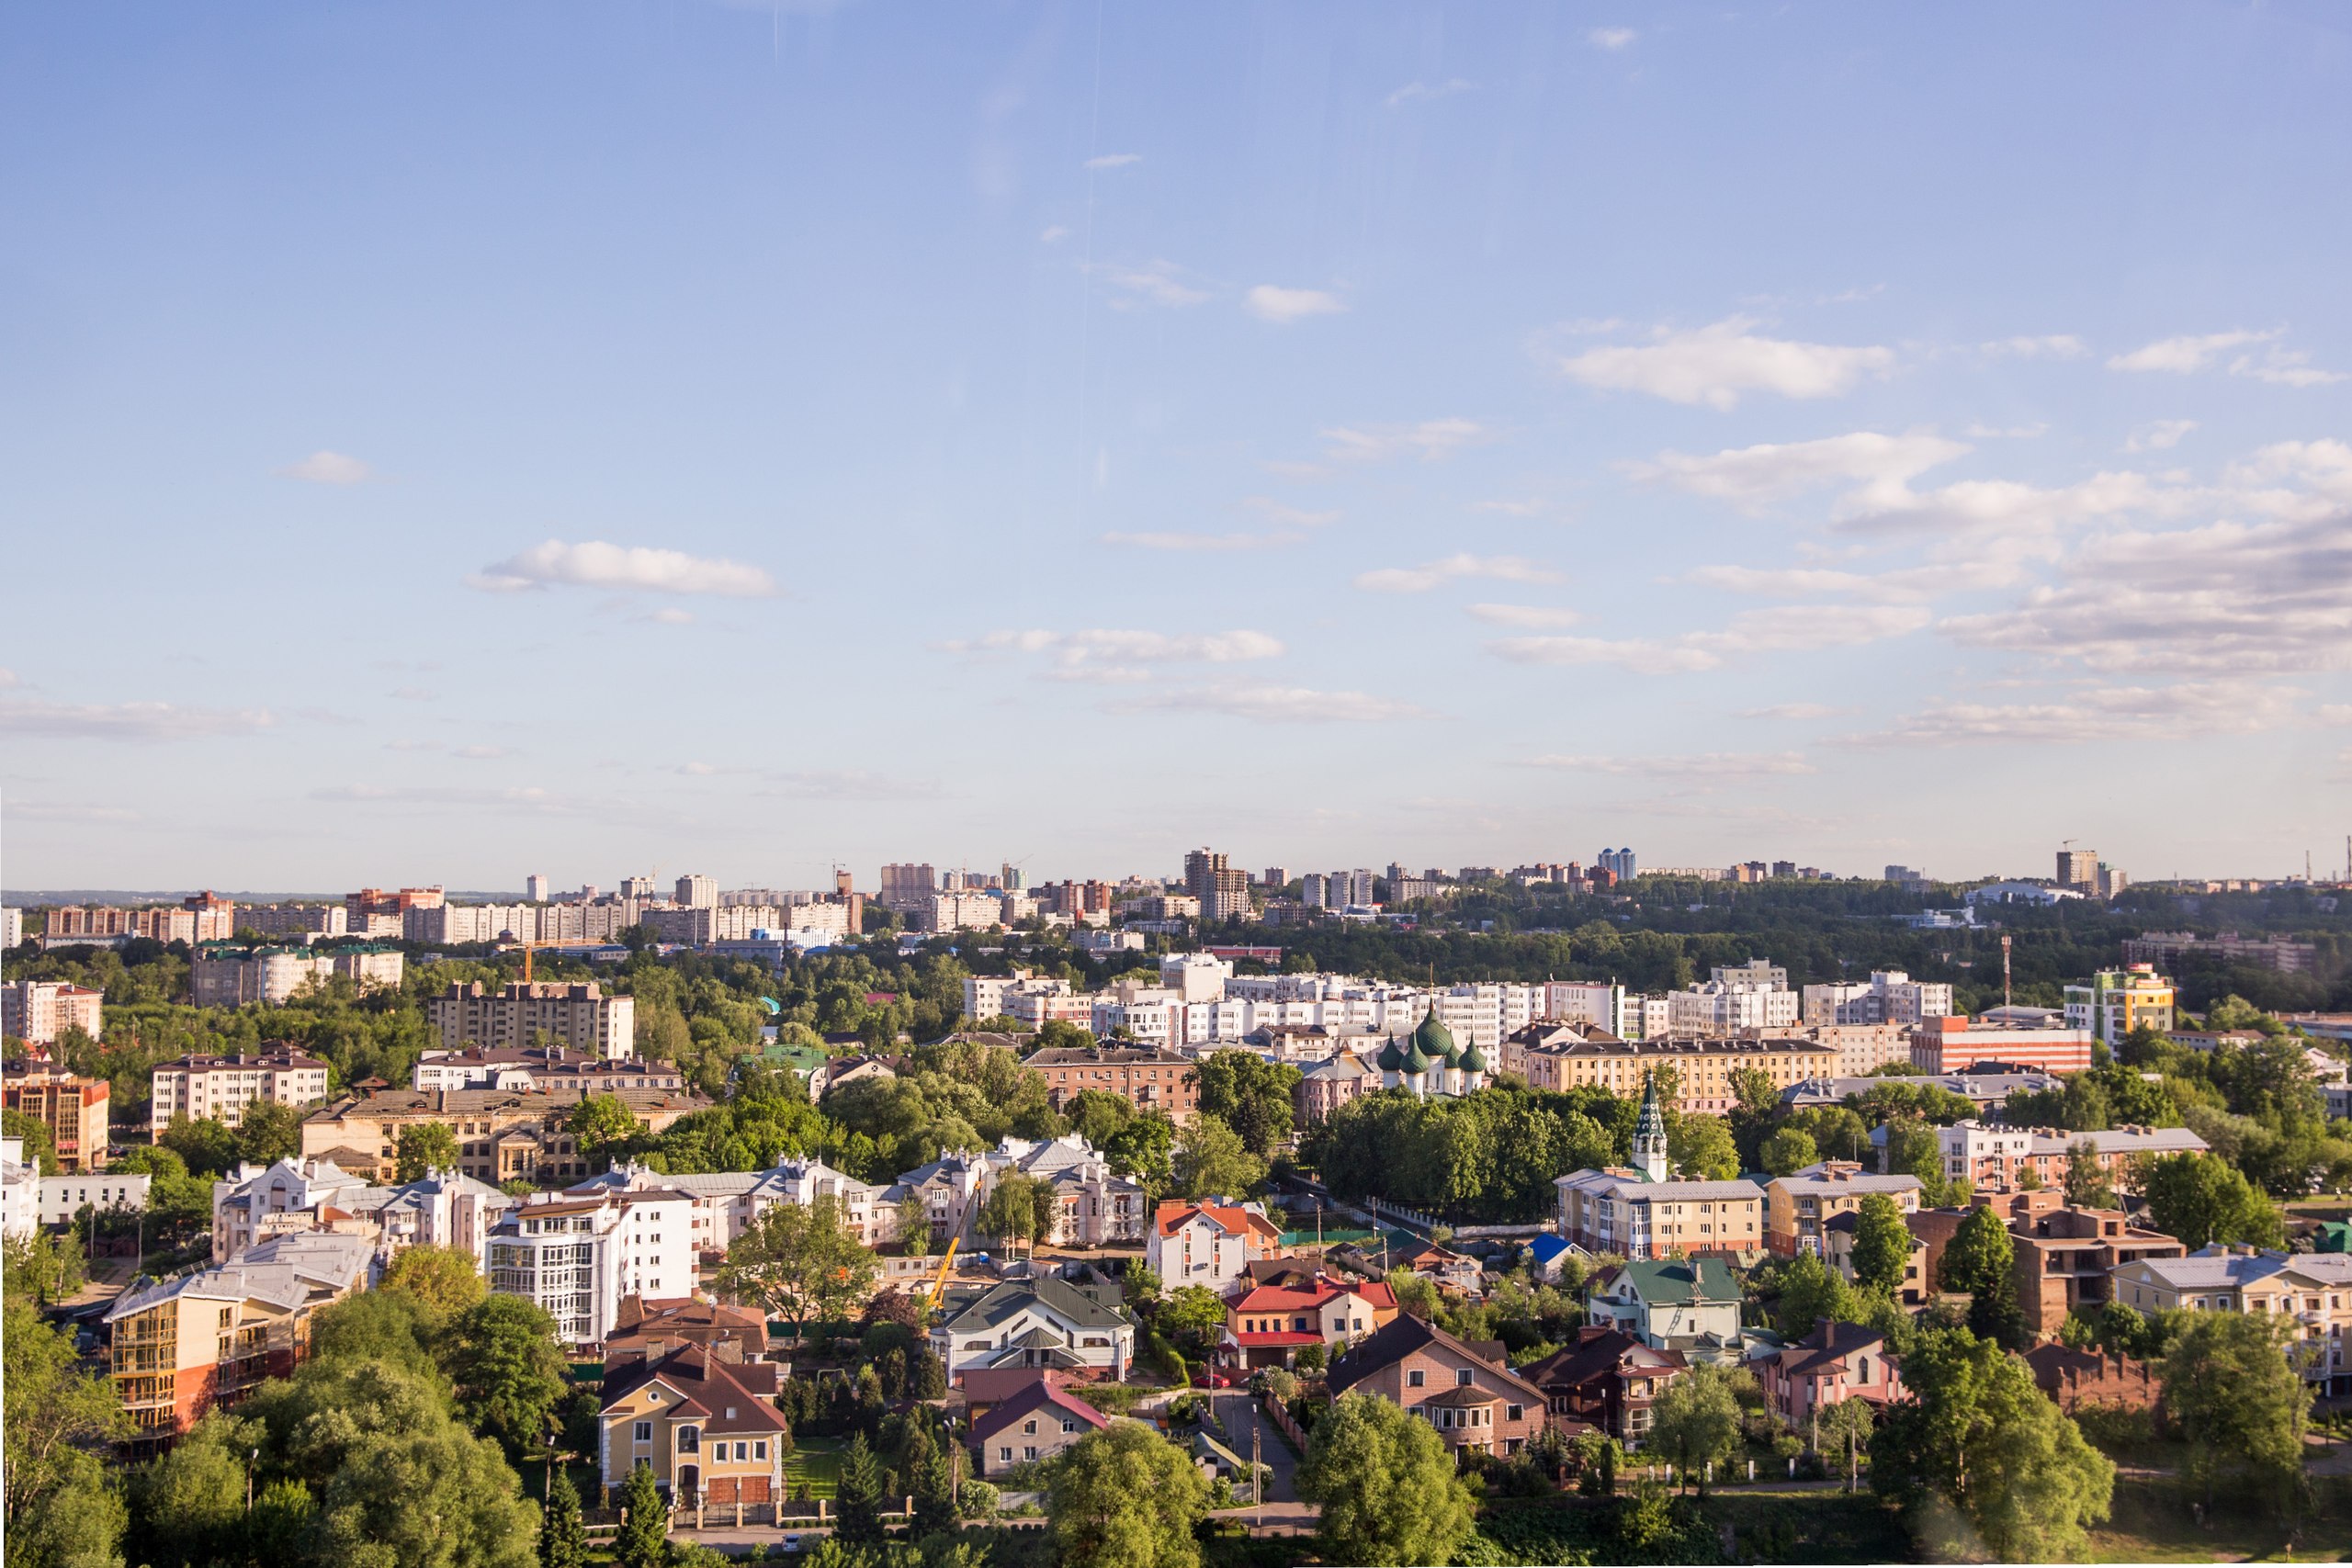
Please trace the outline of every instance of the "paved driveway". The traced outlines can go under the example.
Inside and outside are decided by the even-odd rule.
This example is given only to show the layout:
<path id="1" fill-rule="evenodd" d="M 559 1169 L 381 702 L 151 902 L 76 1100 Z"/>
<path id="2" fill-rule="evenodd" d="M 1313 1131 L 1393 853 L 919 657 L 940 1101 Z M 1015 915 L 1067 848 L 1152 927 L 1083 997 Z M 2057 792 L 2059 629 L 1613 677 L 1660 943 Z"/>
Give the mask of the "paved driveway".
<path id="1" fill-rule="evenodd" d="M 1255 1399 L 1246 1392 L 1218 1392 L 1213 1395 L 1214 1410 L 1230 1436 L 1230 1445 L 1244 1461 L 1249 1460 L 1252 1430 L 1259 1434 L 1259 1458 L 1272 1472 L 1266 1496 L 1268 1504 L 1293 1503 L 1298 1499 L 1294 1483 L 1296 1460 L 1284 1439 L 1259 1413 Z"/>

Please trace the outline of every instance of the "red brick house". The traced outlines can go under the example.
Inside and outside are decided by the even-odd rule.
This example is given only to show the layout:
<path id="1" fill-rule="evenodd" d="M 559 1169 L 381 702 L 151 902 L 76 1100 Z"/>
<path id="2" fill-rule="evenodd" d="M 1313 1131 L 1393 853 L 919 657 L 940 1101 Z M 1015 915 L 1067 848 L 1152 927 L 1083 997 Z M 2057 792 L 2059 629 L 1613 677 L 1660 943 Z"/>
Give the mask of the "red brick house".
<path id="1" fill-rule="evenodd" d="M 1520 1370 L 1522 1376 L 1544 1390 L 1555 1424 L 1572 1434 L 1583 1428 L 1595 1429 L 1636 1449 L 1649 1428 L 1652 1408 L 1658 1394 L 1688 1368 L 1683 1351 L 1654 1348 L 1622 1328 L 1589 1325 L 1580 1329 L 1576 1342 Z"/>
<path id="2" fill-rule="evenodd" d="M 1821 1320 L 1811 1336 L 1757 1364 L 1769 1406 L 1786 1426 L 1801 1429 L 1810 1426 L 1816 1412 L 1851 1399 L 1863 1399 L 1882 1407 L 1903 1397 L 1899 1369 L 1881 1331 L 1859 1325 Z"/>

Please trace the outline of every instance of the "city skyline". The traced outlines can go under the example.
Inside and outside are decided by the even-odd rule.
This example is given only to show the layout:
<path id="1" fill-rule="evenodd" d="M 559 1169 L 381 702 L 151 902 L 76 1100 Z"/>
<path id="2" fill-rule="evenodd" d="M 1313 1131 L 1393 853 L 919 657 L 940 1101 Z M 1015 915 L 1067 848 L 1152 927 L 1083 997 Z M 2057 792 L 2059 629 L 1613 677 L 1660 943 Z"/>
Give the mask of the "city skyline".
<path id="1" fill-rule="evenodd" d="M 2 23 L 12 228 L 0 501 L 17 635 L 0 654 L 0 881 L 16 889 L 506 887 L 701 868 L 730 886 L 823 886 L 832 864 L 1024 863 L 1037 878 L 1180 873 L 1187 847 L 1216 844 L 1239 867 L 1509 864 L 1632 843 L 1657 865 L 1785 858 L 1863 875 L 1897 862 L 1940 878 L 2041 874 L 2066 839 L 2139 875 L 2288 875 L 2341 865 L 2352 748 L 2352 314 L 2340 288 L 2347 26 L 2325 7 L 2085 6 L 2008 30 L 1928 14 L 1387 6 L 1221 13 L 956 12 L 711 4 L 517 9 L 21 13 Z"/>

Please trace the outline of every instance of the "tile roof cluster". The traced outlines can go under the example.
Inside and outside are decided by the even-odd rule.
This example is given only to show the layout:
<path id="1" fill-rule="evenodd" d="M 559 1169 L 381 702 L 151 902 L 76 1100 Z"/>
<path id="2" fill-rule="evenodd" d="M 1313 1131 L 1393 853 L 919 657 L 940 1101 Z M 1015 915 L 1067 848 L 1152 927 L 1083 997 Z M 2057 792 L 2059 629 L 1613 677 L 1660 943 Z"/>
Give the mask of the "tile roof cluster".
<path id="1" fill-rule="evenodd" d="M 774 1403 L 778 1391 L 778 1366 L 770 1362 L 741 1363 L 727 1360 L 700 1346 L 687 1346 L 653 1359 L 608 1369 L 603 1384 L 603 1409 L 609 1411 L 622 1399 L 657 1382 L 680 1396 L 680 1403 L 663 1407 L 669 1416 L 699 1418 L 705 1431 L 714 1435 L 756 1435 L 789 1431 L 789 1425 Z"/>

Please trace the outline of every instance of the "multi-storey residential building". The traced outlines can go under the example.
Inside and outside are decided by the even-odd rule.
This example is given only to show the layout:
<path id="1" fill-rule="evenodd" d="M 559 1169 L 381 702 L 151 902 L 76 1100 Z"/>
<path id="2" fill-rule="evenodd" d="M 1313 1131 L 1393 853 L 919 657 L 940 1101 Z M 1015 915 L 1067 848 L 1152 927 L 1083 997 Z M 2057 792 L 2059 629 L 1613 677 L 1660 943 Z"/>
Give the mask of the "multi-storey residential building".
<path id="1" fill-rule="evenodd" d="M 2089 895 L 2097 891 L 2098 857 L 2096 852 L 2063 849 L 2055 856 L 2055 882 L 2061 887 L 2075 889 Z"/>
<path id="2" fill-rule="evenodd" d="M 239 933 L 249 931 L 266 937 L 338 937 L 348 931 L 348 911 L 342 904 L 279 904 L 240 907 L 234 921 Z"/>
<path id="3" fill-rule="evenodd" d="M 1250 1264 L 1280 1255 L 1283 1231 L 1258 1203 L 1219 1204 L 1163 1201 L 1159 1206 L 1146 1237 L 1146 1263 L 1170 1289 L 1197 1284 L 1222 1294 L 1245 1274 Z"/>
<path id="4" fill-rule="evenodd" d="M 1185 863 L 1186 892 L 1199 902 L 1201 918 L 1211 920 L 1221 920 L 1248 915 L 1250 906 L 1247 872 L 1230 866 L 1227 854 L 1204 849 L 1187 853 Z"/>
<path id="5" fill-rule="evenodd" d="M 673 1064 L 643 1058 L 604 1060 L 577 1056 L 561 1045 L 539 1047 L 474 1048 L 463 1050 L 426 1049 L 413 1071 L 412 1087 L 420 1090 L 546 1088 L 560 1094 L 591 1095 L 629 1089 L 682 1091 L 686 1086 L 684 1072 Z"/>
<path id="6" fill-rule="evenodd" d="M 2114 1299 L 2113 1274 L 2125 1264 L 2185 1257 L 2188 1249 L 2177 1238 L 2133 1224 L 2122 1211 L 2067 1207 L 2061 1189 L 2042 1189 L 1976 1196 L 1973 1206 L 1992 1208 L 2004 1218 L 2012 1235 L 2013 1271 L 2018 1300 L 2028 1327 L 2038 1337 L 2055 1336 L 2072 1311 L 2081 1307 L 2094 1314 Z"/>
<path id="7" fill-rule="evenodd" d="M 952 1291 L 930 1330 L 931 1347 L 945 1365 L 951 1382 L 974 1368 L 1055 1368 L 1092 1372 L 1112 1382 L 1122 1381 L 1133 1359 L 1135 1326 L 1116 1310 L 1061 1280 L 1047 1277 L 1002 1283 L 978 1292 Z"/>
<path id="8" fill-rule="evenodd" d="M 2075 1146 L 2088 1146 L 2117 1191 L 2137 1190 L 2133 1162 L 2138 1156 L 2206 1152 L 2208 1145 L 2198 1134 L 2184 1128 L 2162 1129 L 2132 1126 L 2093 1132 L 2064 1132 L 2050 1129 L 2017 1129 L 1971 1119 L 1937 1130 L 1947 1179 L 1966 1179 L 1980 1187 L 2012 1187 L 2020 1183 L 2029 1170 L 2042 1186 L 2062 1186 Z M 1883 1127 L 1873 1131 L 1873 1141 L 1883 1150 Z"/>
<path id="9" fill-rule="evenodd" d="M 158 1065 L 151 1075 L 151 1127 L 159 1133 L 178 1113 L 198 1120 L 212 1118 L 233 1129 L 242 1125 L 246 1107 L 258 1100 L 300 1107 L 325 1100 L 328 1092 L 329 1064 L 300 1053 L 289 1043 L 266 1044 L 259 1053 L 227 1056 L 188 1055 Z"/>
<path id="10" fill-rule="evenodd" d="M 2067 986 L 2064 990 L 2065 1016 L 2070 1028 L 2088 1030 L 2111 1049 L 2120 1046 L 2134 1029 L 2145 1026 L 2160 1032 L 2171 1029 L 2175 1014 L 2175 990 L 2149 964 L 2130 964 L 2124 969 L 2098 972 L 2088 986 Z"/>
<path id="11" fill-rule="evenodd" d="M 0 1072 L 0 1106 L 28 1115 L 50 1128 L 61 1170 L 71 1173 L 102 1169 L 108 1164 L 110 1086 L 107 1080 L 80 1078 L 50 1061 L 32 1060 L 7 1064 Z"/>
<path id="12" fill-rule="evenodd" d="M 49 910 L 44 942 L 45 946 L 73 945 L 77 938 L 144 938 L 167 943 L 178 941 L 192 945 L 206 942 L 229 940 L 234 933 L 235 907 L 230 901 L 207 892 L 188 896 L 178 908 L 125 908 L 107 907 L 62 907 Z"/>
<path id="13" fill-rule="evenodd" d="M 563 1125 L 574 1107 L 593 1090 L 538 1087 L 530 1089 L 423 1091 L 390 1089 L 346 1099 L 311 1113 L 303 1123 L 302 1154 L 328 1156 L 345 1168 L 389 1179 L 395 1173 L 401 1130 L 423 1122 L 450 1125 L 459 1143 L 461 1173 L 496 1185 L 516 1179 L 542 1180 L 583 1178 L 591 1174 L 589 1159 Z M 687 1113 L 710 1107 L 710 1100 L 690 1091 L 624 1089 L 614 1092 L 649 1133 L 659 1133 Z"/>
<path id="14" fill-rule="evenodd" d="M 109 1371 L 134 1429 L 134 1445 L 152 1450 L 185 1433 L 210 1409 L 233 1407 L 269 1378 L 288 1376 L 308 1353 L 311 1314 L 366 1284 L 372 1250 L 363 1238 L 323 1235 L 285 1236 L 254 1247 L 236 1263 L 204 1269 L 123 1292 L 105 1314 L 111 1332 Z"/>
<path id="15" fill-rule="evenodd" d="M 1188 1124 L 1198 1108 L 1199 1088 L 1193 1060 L 1172 1051 L 1136 1046 L 1100 1045 L 1093 1047 L 1048 1047 L 1029 1055 L 1023 1065 L 1045 1076 L 1050 1100 L 1057 1109 L 1078 1093 L 1091 1090 L 1114 1095 L 1141 1111 L 1160 1111 L 1180 1127 Z"/>
<path id="16" fill-rule="evenodd" d="M 40 1217 L 41 1224 L 61 1227 L 73 1223 L 85 1206 L 100 1214 L 143 1213 L 147 1207 L 152 1178 L 147 1174 L 124 1171 L 96 1171 L 40 1178 L 39 1187 Z"/>
<path id="17" fill-rule="evenodd" d="M 217 1264 L 235 1261 L 254 1245 L 281 1236 L 316 1232 L 366 1238 L 379 1259 L 387 1259 L 411 1246 L 428 1245 L 465 1250 L 481 1269 L 487 1265 L 487 1233 L 498 1215 L 519 1201 L 499 1190 L 454 1171 L 428 1171 L 423 1179 L 393 1187 L 376 1187 L 324 1159 L 285 1159 L 265 1168 L 247 1164 L 213 1184 L 212 1259 Z"/>
<path id="18" fill-rule="evenodd" d="M 279 947 L 248 948 L 220 945 L 199 948 L 191 963 L 191 991 L 196 1006 L 235 1007 L 253 1003 L 283 1004 L 307 983 L 323 984 L 336 976 L 351 978 L 361 990 L 398 988 L 404 974 L 404 954 L 397 950 L 373 946 L 343 948 L 323 952 Z"/>
<path id="19" fill-rule="evenodd" d="M 1357 1055 L 1343 1050 L 1322 1061 L 1304 1066 L 1295 1094 L 1295 1108 L 1300 1125 L 1309 1127 L 1320 1124 L 1340 1108 L 1363 1094 L 1377 1090 L 1381 1086 L 1380 1075 L 1365 1067 Z"/>
<path id="20" fill-rule="evenodd" d="M 1638 1033 L 1628 1033 L 1627 994 L 1624 987 L 1613 983 L 1545 982 L 1538 1019 L 1544 1021 L 1589 1024 L 1620 1039 L 1638 1038 Z"/>
<path id="21" fill-rule="evenodd" d="M 1699 1252 L 1761 1253 L 1764 1247 L 1764 1191 L 1751 1181 L 1651 1180 L 1636 1170 L 1613 1168 L 1577 1171 L 1556 1179 L 1558 1234 L 1589 1251 L 1613 1252 L 1633 1258 L 1656 1258 Z"/>
<path id="22" fill-rule="evenodd" d="M 2095 1036 L 2088 1026 L 2068 1022 L 2062 1027 L 2030 1023 L 2007 1023 L 1989 1014 L 1983 1017 L 1949 1016 L 1926 1020 L 1912 1032 L 1911 1063 L 1919 1073 L 1933 1075 L 1973 1072 L 1988 1063 L 2057 1075 L 2086 1071 L 2093 1064 Z"/>
<path id="23" fill-rule="evenodd" d="M 589 1197 L 540 1194 L 502 1214 L 491 1228 L 488 1240 L 490 1290 L 530 1299 L 555 1317 L 559 1337 L 571 1344 L 599 1344 L 617 1323 L 623 1297 L 686 1294 L 696 1281 L 691 1215 L 695 1199 L 683 1190 L 604 1191 Z"/>
<path id="24" fill-rule="evenodd" d="M 2352 1325 L 2352 1253 L 2285 1254 L 2249 1247 L 2212 1245 L 2178 1258 L 2144 1259 L 2118 1266 L 2110 1275 L 2114 1298 L 2145 1314 L 2162 1310 L 2240 1312 L 2261 1314 L 2284 1325 L 2290 1359 L 2318 1391 L 2332 1397 L 2352 1393 L 2352 1361 L 2346 1353 L 2346 1325 Z"/>
<path id="25" fill-rule="evenodd" d="M 884 1246 L 899 1239 L 899 1201 L 907 1195 L 905 1181 L 887 1187 L 859 1181 L 813 1158 L 791 1158 L 763 1171 L 673 1175 L 625 1161 L 568 1189 L 569 1197 L 657 1190 L 686 1193 L 694 1201 L 689 1225 L 694 1247 L 700 1252 L 724 1252 L 763 1210 L 780 1202 L 807 1206 L 824 1197 L 837 1201 L 844 1226 L 862 1246 Z"/>
<path id="26" fill-rule="evenodd" d="M 42 1224 L 41 1204 L 44 1180 L 36 1163 L 28 1163 L 23 1138 L 12 1135 L 0 1139 L 0 1239 L 11 1242 L 28 1240 L 37 1235 Z"/>
<path id="27" fill-rule="evenodd" d="M 1908 1089 L 1934 1088 L 1970 1100 L 1981 1111 L 2000 1109 L 2018 1091 L 2039 1093 L 2064 1087 L 2064 1080 L 2044 1073 L 1949 1073 L 1932 1078 L 1908 1075 L 1900 1080 Z M 1888 1079 L 1872 1074 L 1809 1080 L 1781 1093 L 1781 1106 L 1792 1111 L 1844 1104 L 1849 1097 L 1867 1097 L 1872 1089 L 1884 1087 Z"/>
<path id="28" fill-rule="evenodd" d="M 1853 1161 L 1822 1161 L 1766 1183 L 1766 1241 L 1770 1251 L 1785 1258 L 1803 1252 L 1826 1254 L 1827 1224 L 1838 1214 L 1858 1213 L 1863 1198 L 1877 1193 L 1892 1199 L 1903 1213 L 1918 1210 L 1922 1183 L 1915 1175 L 1875 1175 Z"/>
<path id="29" fill-rule="evenodd" d="M 625 995 L 606 996 L 596 982 L 512 982 L 493 993 L 480 981 L 452 986 L 428 1003 L 428 1015 L 445 1047 L 530 1045 L 543 1033 L 586 1056 L 624 1059 L 634 1055 L 634 998 Z"/>
<path id="30" fill-rule="evenodd" d="M 728 1353 L 733 1347 L 686 1346 L 652 1359 L 633 1359 L 608 1368 L 601 1391 L 599 1468 L 606 1493 L 616 1495 L 639 1465 L 646 1465 L 673 1511 L 673 1519 L 690 1509 L 696 1526 L 773 1522 L 785 1494 L 784 1461 L 790 1440 L 789 1425 L 775 1406 L 782 1368 L 772 1362 L 743 1360 Z"/>
<path id="31" fill-rule="evenodd" d="M 1886 1064 L 1910 1065 L 1912 1054 L 1912 1027 L 1894 1023 L 1808 1025 L 1801 1031 L 1802 1036 L 1832 1048 L 1838 1053 L 1838 1071 L 1842 1076 L 1869 1077 Z"/>
<path id="32" fill-rule="evenodd" d="M 1329 1368 L 1328 1383 L 1333 1396 L 1351 1392 L 1374 1394 L 1429 1422 L 1451 1449 L 1500 1456 L 1516 1454 L 1549 1426 L 1549 1400 L 1543 1390 L 1509 1367 L 1500 1342 L 1471 1344 L 1409 1314 L 1399 1314 L 1379 1330 L 1351 1347 Z"/>
<path id="33" fill-rule="evenodd" d="M 1815 1427 L 1820 1413 L 1849 1399 L 1862 1400 L 1882 1409 L 1902 1399 L 1904 1393 L 1899 1367 L 1882 1331 L 1860 1325 L 1822 1320 L 1807 1337 L 1757 1363 L 1767 1405 L 1786 1427 L 1801 1431 Z"/>
<path id="34" fill-rule="evenodd" d="M 1743 1066 L 1762 1071 L 1778 1091 L 1835 1072 L 1839 1065 L 1838 1049 L 1797 1037 L 1729 1038 L 1677 1038 L 1629 1042 L 1589 1033 L 1589 1026 L 1538 1026 L 1519 1036 L 1523 1074 L 1532 1088 L 1566 1089 L 1591 1085 L 1625 1098 L 1641 1091 L 1653 1072 L 1663 1066 L 1674 1069 L 1678 1109 L 1684 1113 L 1724 1114 L 1738 1104 L 1733 1074 Z M 1512 1055 L 1504 1052 L 1506 1071 Z"/>
<path id="35" fill-rule="evenodd" d="M 14 907 L 0 907 L 0 950 L 13 949 L 24 942 L 23 912 Z"/>
<path id="36" fill-rule="evenodd" d="M 1952 1010 L 1952 988 L 1949 984 L 1914 981 L 1903 971 L 1872 972 L 1868 981 L 1807 986 L 1803 990 L 1803 1021 L 1812 1025 L 1881 1024 L 1916 1025 L 1928 1018 L 1949 1016 Z"/>
<path id="37" fill-rule="evenodd" d="M 78 1030 L 95 1041 L 102 1036 L 102 991 L 62 982 L 44 981 L 17 981 L 0 984 L 0 1032 L 35 1045 L 53 1045 L 67 1029 Z"/>
<path id="38" fill-rule="evenodd" d="M 880 872 L 879 901 L 887 908 L 907 913 L 926 905 L 940 889 L 940 882 L 933 866 L 929 863 L 906 863 L 882 865 Z"/>
<path id="39" fill-rule="evenodd" d="M 2124 941 L 2121 953 L 2126 965 L 2177 966 L 2183 959 L 2256 966 L 2289 973 L 2308 973 L 2317 965 L 2317 944 L 2276 937 L 2245 938 L 2235 931 L 2224 931 L 2214 937 L 2200 937 L 2191 933 L 2157 931 Z"/>
<path id="40" fill-rule="evenodd" d="M 1669 1029 L 1678 1035 L 1728 1035 L 1743 1030 L 1772 1031 L 1791 1028 L 1799 1021 L 1801 996 L 1788 988 L 1786 970 L 1763 960 L 1751 959 L 1746 965 L 1715 967 L 1708 983 L 1668 994 Z"/>

